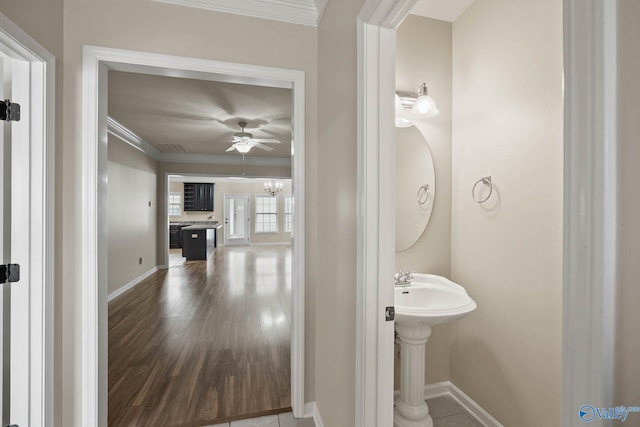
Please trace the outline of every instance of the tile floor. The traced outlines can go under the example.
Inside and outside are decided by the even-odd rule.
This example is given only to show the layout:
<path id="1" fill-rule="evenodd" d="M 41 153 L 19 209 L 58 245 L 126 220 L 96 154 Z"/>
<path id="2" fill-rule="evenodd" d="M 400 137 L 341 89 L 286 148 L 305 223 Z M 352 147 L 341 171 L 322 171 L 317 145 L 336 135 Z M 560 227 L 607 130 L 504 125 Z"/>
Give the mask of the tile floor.
<path id="1" fill-rule="evenodd" d="M 482 425 L 478 422 L 459 404 L 451 396 L 445 396 L 427 400 L 434 423 L 434 427 L 482 427 Z M 312 419 L 294 419 L 292 413 L 281 414 L 214 425 L 209 427 L 316 427 Z"/>
<path id="2" fill-rule="evenodd" d="M 209 427 L 316 427 L 312 419 L 294 419 L 292 412 L 277 415 L 273 415 L 256 418 L 237 421 L 234 421 L 230 423 L 217 424 Z"/>
<path id="3" fill-rule="evenodd" d="M 483 427 L 469 414 L 468 414 L 462 406 L 450 396 L 444 396 L 428 400 L 427 401 L 434 423 L 434 427 Z"/>

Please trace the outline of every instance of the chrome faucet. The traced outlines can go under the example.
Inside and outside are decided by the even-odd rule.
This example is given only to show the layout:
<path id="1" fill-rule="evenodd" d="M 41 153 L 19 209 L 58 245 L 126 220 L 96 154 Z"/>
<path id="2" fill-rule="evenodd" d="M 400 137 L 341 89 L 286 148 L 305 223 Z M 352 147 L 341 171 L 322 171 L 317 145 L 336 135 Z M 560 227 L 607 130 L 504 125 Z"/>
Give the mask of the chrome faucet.
<path id="1" fill-rule="evenodd" d="M 400 271 L 394 275 L 394 285 L 397 286 L 406 286 L 411 285 L 411 282 L 413 278 L 413 272 L 406 272 Z"/>

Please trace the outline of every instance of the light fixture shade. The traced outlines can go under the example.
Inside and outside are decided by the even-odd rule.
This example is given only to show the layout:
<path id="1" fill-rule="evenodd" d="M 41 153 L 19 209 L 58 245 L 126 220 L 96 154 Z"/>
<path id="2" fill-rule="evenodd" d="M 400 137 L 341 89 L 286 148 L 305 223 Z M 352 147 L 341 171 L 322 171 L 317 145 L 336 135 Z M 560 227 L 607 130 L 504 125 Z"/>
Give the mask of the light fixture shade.
<path id="1" fill-rule="evenodd" d="M 425 82 L 419 87 L 419 95 L 414 104 L 412 108 L 412 113 L 417 116 L 424 117 L 432 117 L 438 115 L 439 111 L 436 105 L 435 101 L 432 97 L 428 95 L 428 89 Z"/>
<path id="2" fill-rule="evenodd" d="M 252 147 L 250 144 L 238 143 L 234 144 L 234 145 L 237 151 L 243 154 L 249 152 Z"/>
<path id="3" fill-rule="evenodd" d="M 438 115 L 439 111 L 437 107 L 435 102 L 431 96 L 427 95 L 423 95 L 418 98 L 412 108 L 412 112 L 414 115 L 418 115 L 422 117 L 432 117 Z"/>

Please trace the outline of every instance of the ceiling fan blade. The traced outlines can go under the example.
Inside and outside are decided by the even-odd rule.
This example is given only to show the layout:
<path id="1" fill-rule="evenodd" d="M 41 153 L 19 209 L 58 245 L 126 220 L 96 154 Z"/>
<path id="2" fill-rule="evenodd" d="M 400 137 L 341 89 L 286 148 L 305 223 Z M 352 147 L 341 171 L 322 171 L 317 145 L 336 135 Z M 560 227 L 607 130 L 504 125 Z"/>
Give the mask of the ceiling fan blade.
<path id="1" fill-rule="evenodd" d="M 257 138 L 253 138 L 253 141 L 259 143 L 281 143 L 281 141 L 276 139 L 269 139 Z"/>
<path id="2" fill-rule="evenodd" d="M 236 148 L 235 146 L 231 146 L 231 147 L 224 151 L 229 152 L 235 150 Z"/>
<path id="3" fill-rule="evenodd" d="M 252 145 L 255 147 L 260 148 L 264 150 L 269 151 L 273 150 L 273 148 L 262 144 L 254 141 Z"/>

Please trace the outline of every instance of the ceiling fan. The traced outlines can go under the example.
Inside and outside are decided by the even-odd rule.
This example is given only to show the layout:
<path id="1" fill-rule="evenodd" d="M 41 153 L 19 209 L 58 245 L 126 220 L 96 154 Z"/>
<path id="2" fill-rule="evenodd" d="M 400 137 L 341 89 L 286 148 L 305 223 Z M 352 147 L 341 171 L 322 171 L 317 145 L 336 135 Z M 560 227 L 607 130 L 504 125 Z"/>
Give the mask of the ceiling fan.
<path id="1" fill-rule="evenodd" d="M 233 133 L 232 146 L 226 150 L 227 152 L 235 150 L 243 154 L 247 153 L 254 147 L 262 149 L 262 150 L 270 151 L 274 148 L 263 144 L 281 143 L 276 139 L 265 139 L 253 138 L 252 134 L 248 132 L 245 132 L 245 127 L 247 126 L 247 122 L 241 120 L 238 124 L 242 131 Z"/>

